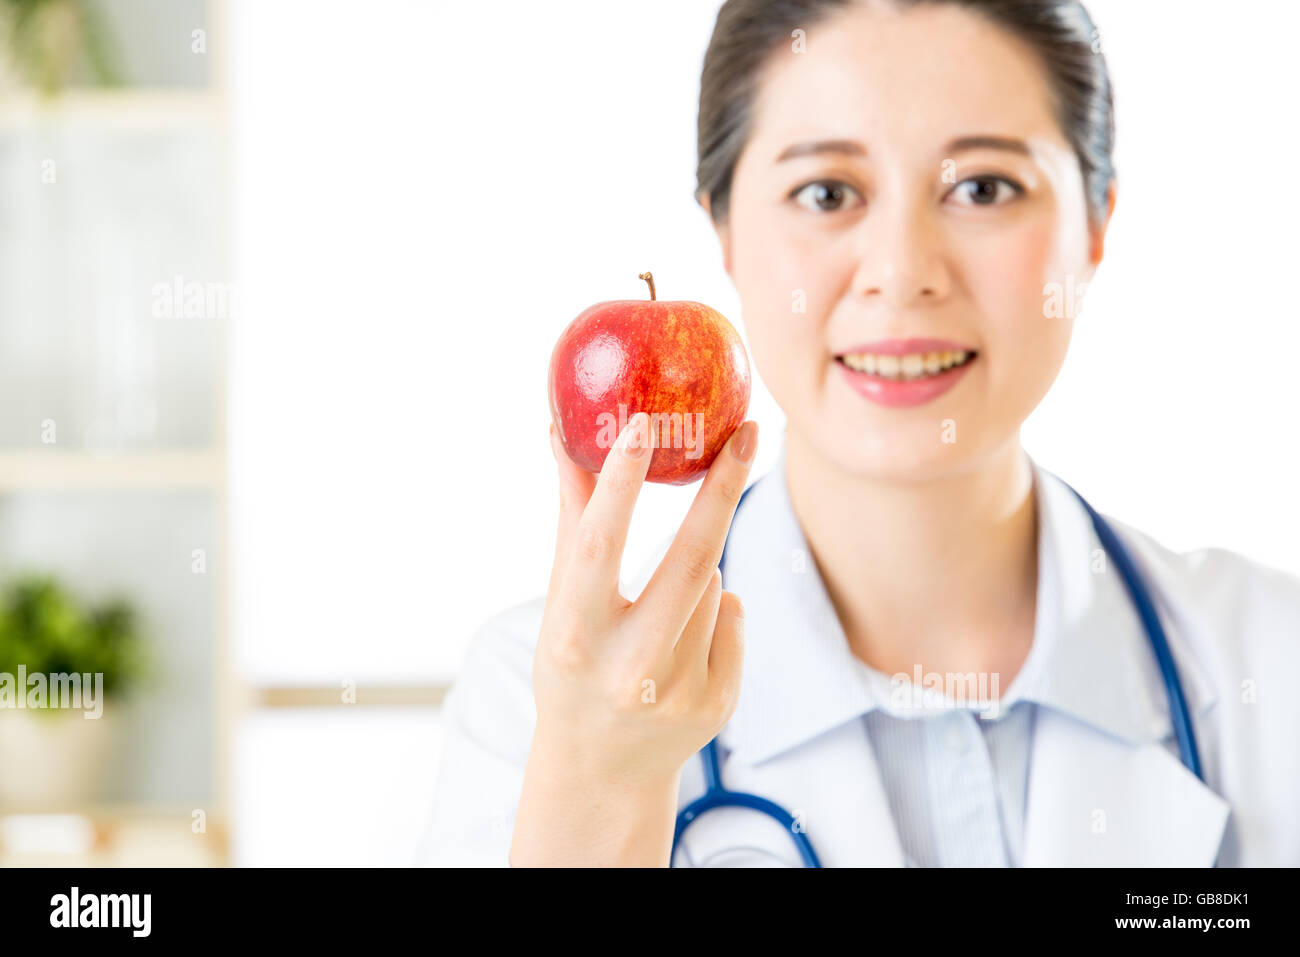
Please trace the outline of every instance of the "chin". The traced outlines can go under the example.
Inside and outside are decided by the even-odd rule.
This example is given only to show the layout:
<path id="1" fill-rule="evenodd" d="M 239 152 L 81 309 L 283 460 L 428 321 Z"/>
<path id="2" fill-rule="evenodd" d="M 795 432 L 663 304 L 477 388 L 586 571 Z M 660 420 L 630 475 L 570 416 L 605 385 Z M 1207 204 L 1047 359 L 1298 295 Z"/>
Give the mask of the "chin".
<path id="1" fill-rule="evenodd" d="M 893 482 L 925 482 L 963 473 L 976 465 L 989 448 L 988 436 L 976 417 L 950 405 L 946 410 L 937 408 L 930 414 L 918 414 L 914 409 L 904 418 L 883 426 L 878 415 L 863 416 L 861 408 L 856 414 L 818 417 L 817 425 L 803 433 L 805 443 L 811 444 L 816 455 L 836 470 L 859 478 Z"/>
<path id="2" fill-rule="evenodd" d="M 965 451 L 959 451 L 953 446 L 923 448 L 918 444 L 902 447 L 893 447 L 887 450 L 878 448 L 874 442 L 868 442 L 856 449 L 841 448 L 839 455 L 839 465 L 843 470 L 860 478 L 898 483 L 923 483 L 962 473 L 975 463 Z"/>

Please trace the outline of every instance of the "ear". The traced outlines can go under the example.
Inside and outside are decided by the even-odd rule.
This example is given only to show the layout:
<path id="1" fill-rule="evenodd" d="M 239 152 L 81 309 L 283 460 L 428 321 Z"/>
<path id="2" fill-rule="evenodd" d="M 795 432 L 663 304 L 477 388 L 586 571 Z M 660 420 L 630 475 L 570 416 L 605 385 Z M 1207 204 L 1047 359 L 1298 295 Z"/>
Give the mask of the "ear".
<path id="1" fill-rule="evenodd" d="M 711 211 L 711 200 L 707 195 L 697 195 L 697 201 L 709 217 L 719 241 L 722 253 L 725 272 L 731 275 L 731 232 L 728 223 L 719 224 L 713 221 Z"/>
<path id="2" fill-rule="evenodd" d="M 1115 206 L 1117 195 L 1117 180 L 1112 180 L 1108 192 L 1107 208 L 1102 223 L 1089 225 L 1091 237 L 1089 257 L 1091 270 L 1095 270 L 1101 263 L 1104 253 L 1104 242 Z"/>

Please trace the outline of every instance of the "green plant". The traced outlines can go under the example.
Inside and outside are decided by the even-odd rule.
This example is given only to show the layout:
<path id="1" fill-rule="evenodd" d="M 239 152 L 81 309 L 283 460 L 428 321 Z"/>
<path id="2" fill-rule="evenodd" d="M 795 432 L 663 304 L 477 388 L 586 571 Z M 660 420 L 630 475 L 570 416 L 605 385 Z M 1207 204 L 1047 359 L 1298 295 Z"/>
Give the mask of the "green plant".
<path id="1" fill-rule="evenodd" d="M 118 597 L 93 606 L 78 601 L 51 575 L 31 574 L 12 580 L 0 594 L 0 672 L 17 676 L 21 664 L 28 674 L 103 674 L 103 695 L 107 698 L 119 697 L 147 672 L 147 659 L 135 609 L 126 599 Z"/>
<path id="2" fill-rule="evenodd" d="M 103 85 L 119 85 L 122 81 L 117 49 L 95 5 L 87 0 L 0 0 L 0 32 L 4 37 L 4 52 L 24 82 L 35 87 L 47 96 L 55 94 L 63 87 L 78 64 L 84 62 L 96 83 Z"/>

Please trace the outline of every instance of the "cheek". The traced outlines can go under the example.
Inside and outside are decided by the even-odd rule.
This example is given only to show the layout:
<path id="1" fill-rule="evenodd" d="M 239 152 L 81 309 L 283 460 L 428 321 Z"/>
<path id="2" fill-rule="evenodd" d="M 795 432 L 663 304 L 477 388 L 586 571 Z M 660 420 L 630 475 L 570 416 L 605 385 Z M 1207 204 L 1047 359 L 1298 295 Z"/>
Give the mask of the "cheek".
<path id="1" fill-rule="evenodd" d="M 1053 379 L 1068 347 L 1073 309 L 1067 309 L 1058 314 L 1051 308 L 1056 290 L 1068 300 L 1075 285 L 1066 265 L 1068 257 L 1061 243 L 1059 224 L 1048 220 L 1030 220 L 993 238 L 986 236 L 974 240 L 962 255 L 966 283 L 980 317 L 991 370 L 1004 377 L 1037 383 L 1044 375 Z"/>
<path id="2" fill-rule="evenodd" d="M 736 241 L 733 246 L 733 278 L 743 306 L 745 326 L 757 370 L 778 401 L 788 399 L 795 390 L 786 386 L 805 378 L 815 362 L 819 368 L 826 351 L 823 332 L 824 320 L 835 300 L 834 276 L 826 246 L 803 242 L 779 221 L 779 214 L 763 215 L 748 209 L 734 220 Z"/>

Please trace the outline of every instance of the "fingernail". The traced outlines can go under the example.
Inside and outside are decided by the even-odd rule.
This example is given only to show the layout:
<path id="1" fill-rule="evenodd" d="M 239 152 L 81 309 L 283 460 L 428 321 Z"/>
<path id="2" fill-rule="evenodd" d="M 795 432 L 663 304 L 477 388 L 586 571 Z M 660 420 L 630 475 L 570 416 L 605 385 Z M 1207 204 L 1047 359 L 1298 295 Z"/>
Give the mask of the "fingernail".
<path id="1" fill-rule="evenodd" d="M 649 417 L 644 413 L 636 413 L 627 424 L 623 436 L 623 451 L 629 458 L 638 458 L 647 452 L 649 448 L 647 423 Z"/>
<path id="2" fill-rule="evenodd" d="M 757 424 L 752 421 L 746 421 L 732 438 L 731 445 L 732 454 L 743 464 L 748 465 L 752 459 L 757 446 Z"/>

